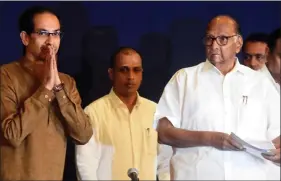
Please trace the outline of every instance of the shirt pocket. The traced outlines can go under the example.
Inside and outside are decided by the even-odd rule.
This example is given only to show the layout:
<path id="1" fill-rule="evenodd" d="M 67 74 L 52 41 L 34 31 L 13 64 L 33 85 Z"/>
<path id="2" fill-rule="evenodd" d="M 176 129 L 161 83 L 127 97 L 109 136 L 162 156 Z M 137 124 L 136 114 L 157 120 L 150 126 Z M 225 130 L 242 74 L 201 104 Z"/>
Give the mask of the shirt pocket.
<path id="1" fill-rule="evenodd" d="M 264 111 L 265 108 L 262 103 L 262 102 L 257 100 L 250 96 L 244 96 L 240 99 L 239 103 L 238 112 L 238 130 L 240 133 L 240 135 L 244 135 L 246 137 L 250 139 L 264 139 L 266 135 L 267 125 L 267 121 L 266 114 L 264 114 L 265 110 Z"/>
<path id="2" fill-rule="evenodd" d="M 158 139 L 158 135 L 156 131 L 152 128 L 145 128 L 143 131 L 143 135 L 144 151 L 145 153 L 151 155 L 157 155 L 157 149 Z"/>

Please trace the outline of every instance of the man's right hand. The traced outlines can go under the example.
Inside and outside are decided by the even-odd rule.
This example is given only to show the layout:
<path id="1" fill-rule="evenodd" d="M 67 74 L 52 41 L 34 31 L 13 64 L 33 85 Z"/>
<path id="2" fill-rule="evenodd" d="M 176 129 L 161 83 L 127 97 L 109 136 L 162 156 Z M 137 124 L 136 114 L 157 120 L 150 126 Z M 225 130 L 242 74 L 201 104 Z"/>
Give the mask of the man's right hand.
<path id="1" fill-rule="evenodd" d="M 244 151 L 242 150 L 244 150 L 243 146 L 238 143 L 234 140 L 228 134 L 220 132 L 210 132 L 208 136 L 210 140 L 209 139 L 210 145 L 218 149 L 223 150 Z"/>
<path id="2" fill-rule="evenodd" d="M 56 57 L 54 47 L 50 46 L 52 45 L 47 45 L 49 46 L 44 47 L 44 51 L 46 52 L 46 57 L 44 63 L 44 83 L 43 81 L 45 88 L 47 88 L 48 90 L 52 90 L 54 86 L 55 82 L 55 65 Z"/>

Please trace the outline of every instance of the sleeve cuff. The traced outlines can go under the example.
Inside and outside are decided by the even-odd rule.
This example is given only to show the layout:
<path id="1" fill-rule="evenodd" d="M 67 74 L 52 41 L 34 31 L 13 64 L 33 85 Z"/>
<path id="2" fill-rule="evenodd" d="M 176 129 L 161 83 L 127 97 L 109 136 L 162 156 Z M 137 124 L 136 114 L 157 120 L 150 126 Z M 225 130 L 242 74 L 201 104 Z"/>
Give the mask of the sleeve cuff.
<path id="1" fill-rule="evenodd" d="M 68 103 L 72 103 L 66 94 L 65 90 L 63 89 L 58 92 L 55 92 L 56 99 L 58 100 L 59 106 L 62 106 Z"/>
<path id="2" fill-rule="evenodd" d="M 175 128 L 180 128 L 180 124 L 178 120 L 175 118 L 171 116 L 161 116 L 155 115 L 155 119 L 153 123 L 153 127 L 156 131 L 157 130 L 158 124 L 160 119 L 166 117 L 172 124 Z"/>
<path id="3" fill-rule="evenodd" d="M 40 101 L 43 105 L 47 106 L 52 102 L 55 97 L 54 93 L 50 90 L 46 89 L 44 86 L 40 86 L 36 92 L 34 93 L 33 98 Z"/>

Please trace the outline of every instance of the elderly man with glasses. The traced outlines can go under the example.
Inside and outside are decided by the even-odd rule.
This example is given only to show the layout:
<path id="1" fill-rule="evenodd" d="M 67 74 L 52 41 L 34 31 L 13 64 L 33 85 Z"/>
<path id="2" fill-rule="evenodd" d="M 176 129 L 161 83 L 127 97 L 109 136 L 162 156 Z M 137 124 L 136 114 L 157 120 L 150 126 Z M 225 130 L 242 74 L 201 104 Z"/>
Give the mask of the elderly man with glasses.
<path id="1" fill-rule="evenodd" d="M 74 79 L 68 75 L 59 73 L 57 69 L 57 53 L 59 49 L 62 34 L 60 22 L 58 17 L 52 10 L 42 7 L 31 7 L 22 14 L 19 20 L 20 35 L 24 48 L 24 55 L 20 60 L 1 66 L 1 110 L 0 151 L 1 155 L 0 162 L 0 180 L 62 180 L 66 153 L 67 136 L 70 136 L 76 144 L 85 144 L 91 138 L 93 131 L 87 116 L 81 107 L 81 100 L 78 92 L 76 88 Z"/>
<path id="2" fill-rule="evenodd" d="M 160 143 L 169 145 L 173 147 L 173 155 L 171 159 L 171 180 L 264 180 L 268 179 L 270 174 L 270 179 L 280 179 L 280 169 L 275 163 L 280 163 L 280 121 L 280 96 L 265 76 L 245 66 L 241 65 L 236 57 L 242 46 L 243 42 L 239 29 L 238 23 L 232 18 L 228 16 L 217 16 L 210 21 L 207 27 L 206 34 L 204 41 L 207 57 L 206 61 L 195 66 L 181 69 L 173 76 L 166 86 L 161 97 L 156 109 L 154 127 L 158 132 L 158 139 Z M 251 143 L 268 143 L 270 148 L 270 157 L 260 155 L 257 157 L 248 153 L 244 146 L 231 136 L 231 132 L 237 135 L 242 139 Z M 275 147 L 271 143 L 275 143 Z"/>

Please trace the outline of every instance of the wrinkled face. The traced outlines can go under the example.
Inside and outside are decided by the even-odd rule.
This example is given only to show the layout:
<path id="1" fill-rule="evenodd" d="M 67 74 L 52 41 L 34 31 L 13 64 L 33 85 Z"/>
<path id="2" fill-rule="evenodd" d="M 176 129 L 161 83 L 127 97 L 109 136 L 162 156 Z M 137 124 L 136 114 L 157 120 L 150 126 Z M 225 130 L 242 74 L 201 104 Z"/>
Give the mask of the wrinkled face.
<path id="1" fill-rule="evenodd" d="M 33 32 L 29 35 L 25 32 L 21 32 L 21 38 L 23 43 L 26 47 L 26 53 L 28 53 L 32 55 L 35 60 L 44 60 L 48 51 L 47 45 L 53 48 L 56 53 L 58 52 L 61 38 L 60 23 L 58 19 L 55 15 L 46 12 L 46 13 L 37 14 L 35 15 L 33 20 L 34 24 L 34 28 Z"/>
<path id="2" fill-rule="evenodd" d="M 143 71 L 142 66 L 142 62 L 141 58 L 137 53 L 133 52 L 134 53 L 123 54 L 125 53 L 119 53 L 119 54 L 116 58 L 115 66 L 113 69 L 109 69 L 109 76 L 113 83 L 113 86 L 116 92 L 123 96 L 127 96 L 135 94 L 138 90 L 140 86 L 142 79 L 142 73 Z"/>
<path id="3" fill-rule="evenodd" d="M 245 45 L 243 52 L 244 54 L 244 64 L 249 67 L 255 70 L 259 70 L 260 69 L 264 66 L 267 61 L 266 57 L 267 57 L 268 52 L 268 48 L 266 43 L 260 42 L 247 42 Z"/>
<path id="4" fill-rule="evenodd" d="M 227 20 L 218 18 L 218 20 L 214 20 L 210 23 L 205 37 L 204 42 L 206 49 L 206 54 L 209 61 L 213 64 L 227 63 L 227 62 L 235 60 L 236 55 L 240 50 L 243 44 L 241 36 L 237 35 L 234 24 L 229 21 L 231 20 Z"/>

